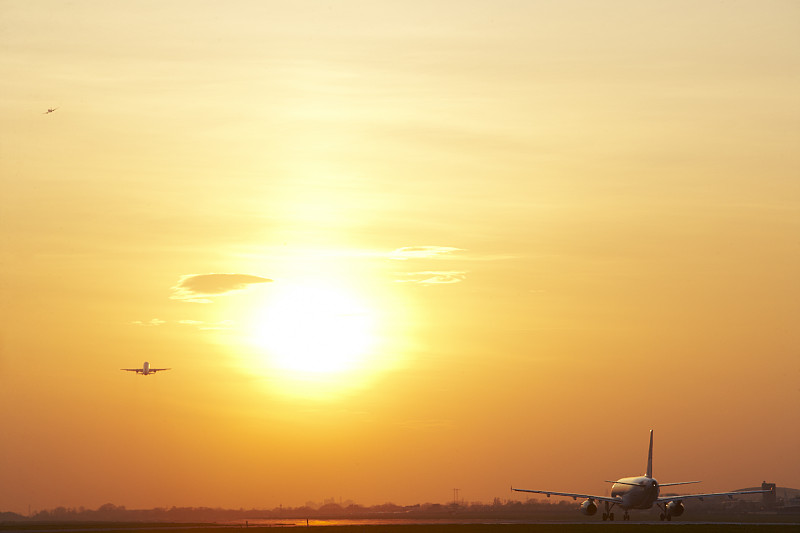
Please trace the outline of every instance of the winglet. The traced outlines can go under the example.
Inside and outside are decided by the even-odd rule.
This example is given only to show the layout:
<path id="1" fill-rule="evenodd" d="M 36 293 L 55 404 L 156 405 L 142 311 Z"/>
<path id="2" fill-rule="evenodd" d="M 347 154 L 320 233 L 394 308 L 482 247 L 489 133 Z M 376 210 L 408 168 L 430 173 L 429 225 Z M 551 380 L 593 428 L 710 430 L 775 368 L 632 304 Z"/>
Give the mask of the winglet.
<path id="1" fill-rule="evenodd" d="M 646 475 L 647 477 L 652 478 L 652 465 L 653 443 L 653 431 L 651 428 L 650 433 L 650 438 L 648 458 L 647 464 Z"/>

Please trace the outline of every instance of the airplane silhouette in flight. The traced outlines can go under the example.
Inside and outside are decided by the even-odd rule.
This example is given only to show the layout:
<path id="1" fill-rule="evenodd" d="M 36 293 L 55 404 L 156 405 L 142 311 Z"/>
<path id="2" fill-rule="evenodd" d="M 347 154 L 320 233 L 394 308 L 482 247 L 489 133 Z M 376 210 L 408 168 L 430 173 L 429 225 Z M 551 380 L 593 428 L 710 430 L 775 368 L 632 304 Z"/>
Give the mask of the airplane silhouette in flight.
<path id="1" fill-rule="evenodd" d="M 58 107 L 54 108 L 49 108 L 42 114 L 48 114 L 52 113 L 58 109 Z"/>
<path id="2" fill-rule="evenodd" d="M 142 368 L 129 369 L 125 368 L 120 370 L 135 372 L 140 375 L 144 375 L 146 376 L 161 371 L 172 370 L 169 368 L 151 368 L 149 362 L 144 362 Z"/>

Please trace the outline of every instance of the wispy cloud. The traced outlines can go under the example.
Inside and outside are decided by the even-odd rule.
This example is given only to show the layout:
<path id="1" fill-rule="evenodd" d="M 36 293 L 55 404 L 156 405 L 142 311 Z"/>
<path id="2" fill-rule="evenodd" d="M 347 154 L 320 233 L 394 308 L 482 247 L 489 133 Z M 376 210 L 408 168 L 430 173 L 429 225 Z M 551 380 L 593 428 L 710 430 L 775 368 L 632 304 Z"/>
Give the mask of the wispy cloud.
<path id="1" fill-rule="evenodd" d="M 406 429 L 417 430 L 432 430 L 449 429 L 455 426 L 452 420 L 444 419 L 411 419 L 398 422 L 395 424 Z"/>
<path id="2" fill-rule="evenodd" d="M 171 299 L 199 303 L 211 303 L 211 298 L 247 289 L 250 285 L 271 282 L 271 279 L 253 275 L 230 273 L 212 273 L 208 274 L 194 274 L 182 276 L 173 288 Z"/>
<path id="3" fill-rule="evenodd" d="M 148 321 L 132 321 L 131 324 L 137 326 L 151 327 L 169 325 L 173 326 L 177 324 L 181 326 L 192 326 L 200 330 L 224 330 L 233 329 L 235 326 L 235 322 L 231 320 L 225 320 L 218 322 L 207 322 L 187 319 L 169 322 L 155 318 Z"/>
<path id="4" fill-rule="evenodd" d="M 466 279 L 466 271 L 423 271 L 419 272 L 415 272 L 400 274 L 406 278 L 394 280 L 400 283 L 414 283 L 426 285 L 435 284 L 452 284 L 461 282 Z"/>
<path id="5" fill-rule="evenodd" d="M 437 246 L 411 246 L 409 247 L 403 247 L 390 252 L 389 257 L 396 260 L 421 259 L 439 257 L 463 250 L 455 247 Z"/>
<path id="6" fill-rule="evenodd" d="M 166 323 L 166 321 L 154 318 L 148 321 L 133 321 L 132 324 L 139 326 L 147 326 L 149 327 L 160 326 Z"/>
<path id="7" fill-rule="evenodd" d="M 235 322 L 231 320 L 226 320 L 219 322 L 213 323 L 195 320 L 180 320 L 178 323 L 182 325 L 193 326 L 200 330 L 226 330 L 233 329 Z"/>

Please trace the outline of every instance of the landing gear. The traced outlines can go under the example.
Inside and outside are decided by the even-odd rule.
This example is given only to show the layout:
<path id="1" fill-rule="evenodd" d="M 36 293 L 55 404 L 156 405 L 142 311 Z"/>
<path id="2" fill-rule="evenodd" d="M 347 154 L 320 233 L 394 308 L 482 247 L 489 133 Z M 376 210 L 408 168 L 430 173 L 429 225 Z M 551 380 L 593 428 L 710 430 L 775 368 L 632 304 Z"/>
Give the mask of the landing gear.
<path id="1" fill-rule="evenodd" d="M 670 521 L 672 520 L 672 516 L 668 509 L 665 507 L 663 507 L 662 510 L 663 511 L 660 515 L 660 520 L 663 521 L 665 520 Z"/>
<path id="2" fill-rule="evenodd" d="M 608 501 L 605 502 L 605 511 L 602 516 L 603 521 L 613 521 L 614 519 L 614 513 L 609 511 L 611 510 L 615 504 L 616 503 L 611 503 L 610 505 Z"/>
<path id="3" fill-rule="evenodd" d="M 660 518 L 662 522 L 665 520 L 668 522 L 672 522 L 672 515 L 669 511 L 669 509 L 665 504 L 664 508 L 657 504 L 659 508 L 660 508 L 662 512 L 661 513 L 658 517 Z"/>

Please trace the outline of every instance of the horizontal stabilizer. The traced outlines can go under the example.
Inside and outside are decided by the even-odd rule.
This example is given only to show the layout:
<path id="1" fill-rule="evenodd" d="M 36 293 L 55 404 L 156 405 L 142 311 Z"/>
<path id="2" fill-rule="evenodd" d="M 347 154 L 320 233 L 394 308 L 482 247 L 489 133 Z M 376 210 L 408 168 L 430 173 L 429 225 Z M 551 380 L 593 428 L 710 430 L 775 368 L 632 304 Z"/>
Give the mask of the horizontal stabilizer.
<path id="1" fill-rule="evenodd" d="M 640 484 L 636 483 L 632 483 L 628 482 L 618 481 L 604 480 L 604 482 L 609 483 L 615 484 L 619 484 L 631 486 L 641 486 Z"/>

